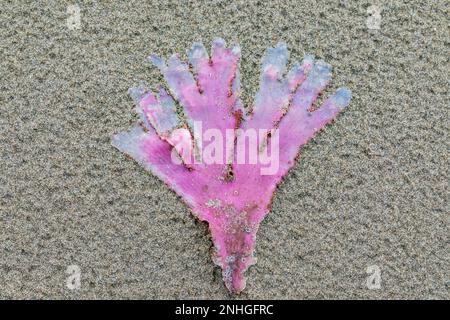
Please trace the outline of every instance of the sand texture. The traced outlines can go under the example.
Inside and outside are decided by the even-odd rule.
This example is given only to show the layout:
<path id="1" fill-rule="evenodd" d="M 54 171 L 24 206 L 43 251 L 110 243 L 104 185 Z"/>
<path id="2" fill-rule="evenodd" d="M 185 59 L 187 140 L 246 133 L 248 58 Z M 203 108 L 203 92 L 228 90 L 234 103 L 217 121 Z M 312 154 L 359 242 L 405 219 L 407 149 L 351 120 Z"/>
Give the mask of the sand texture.
<path id="1" fill-rule="evenodd" d="M 260 227 L 257 243 L 258 263 L 247 271 L 247 287 L 240 298 L 304 299 L 309 298 L 383 298 L 418 299 L 450 298 L 449 161 L 449 62 L 448 3 L 444 1 L 382 1 L 380 30 L 367 28 L 369 1 L 215 1 L 79 1 L 81 29 L 69 30 L 67 8 L 73 2 L 55 1 L 0 1 L 0 298 L 86 299 L 231 298 L 223 284 L 219 268 L 212 263 L 210 255 L 211 241 L 206 224 L 196 221 L 185 204 L 161 182 L 111 146 L 111 135 L 129 128 L 137 120 L 127 89 L 145 79 L 154 89 L 163 79 L 145 58 L 153 53 L 166 57 L 177 51 L 183 55 L 194 41 L 203 41 L 207 48 L 213 38 L 222 37 L 229 43 L 239 43 L 242 50 L 241 70 L 244 102 L 250 104 L 258 86 L 260 61 L 266 48 L 284 40 L 291 52 L 291 63 L 309 52 L 334 66 L 333 81 L 326 94 L 343 85 L 351 89 L 354 97 L 348 109 L 304 148 L 300 161 L 278 188 L 271 211 Z M 81 268 L 81 288 L 73 290 L 68 289 L 66 268 L 72 264 Z M 368 289 L 366 268 L 375 265 L 381 269 L 381 289 Z"/>

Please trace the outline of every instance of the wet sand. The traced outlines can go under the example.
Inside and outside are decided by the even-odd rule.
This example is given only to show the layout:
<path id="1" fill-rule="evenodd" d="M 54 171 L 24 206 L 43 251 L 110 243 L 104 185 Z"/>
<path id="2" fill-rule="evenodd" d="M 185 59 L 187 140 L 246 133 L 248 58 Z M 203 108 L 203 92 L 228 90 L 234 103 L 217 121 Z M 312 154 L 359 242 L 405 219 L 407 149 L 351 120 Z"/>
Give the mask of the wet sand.
<path id="1" fill-rule="evenodd" d="M 354 97 L 348 109 L 304 148 L 301 159 L 278 189 L 271 212 L 260 226 L 257 243 L 258 263 L 247 271 L 247 287 L 240 297 L 249 299 L 370 298 L 450 298 L 448 151 L 449 131 L 448 78 L 448 13 L 444 1 L 431 4 L 419 1 L 378 2 L 382 11 L 379 31 L 367 27 L 369 1 L 242 1 L 151 2 L 146 4 L 130 1 L 110 5 L 89 1 L 79 4 L 81 29 L 70 30 L 67 25 L 67 3 L 6 3 L 0 12 L 0 87 L 0 298 L 126 299 L 189 298 L 231 298 L 222 283 L 220 271 L 210 260 L 211 242 L 206 225 L 195 220 L 184 203 L 166 186 L 110 145 L 111 134 L 128 129 L 137 118 L 127 90 L 144 79 L 154 88 L 163 80 L 145 58 L 152 53 L 165 57 L 175 52 L 185 53 L 194 41 L 203 41 L 207 47 L 216 36 L 241 45 L 243 57 L 241 63 L 243 98 L 248 105 L 257 90 L 260 60 L 266 48 L 284 40 L 291 52 L 291 62 L 310 52 L 334 66 L 334 78 L 326 94 L 343 85 L 351 89 Z M 81 288 L 72 291 L 66 286 L 69 265 L 78 265 L 81 271 Z M 367 267 L 379 266 L 382 286 L 378 289 L 367 288 Z"/>

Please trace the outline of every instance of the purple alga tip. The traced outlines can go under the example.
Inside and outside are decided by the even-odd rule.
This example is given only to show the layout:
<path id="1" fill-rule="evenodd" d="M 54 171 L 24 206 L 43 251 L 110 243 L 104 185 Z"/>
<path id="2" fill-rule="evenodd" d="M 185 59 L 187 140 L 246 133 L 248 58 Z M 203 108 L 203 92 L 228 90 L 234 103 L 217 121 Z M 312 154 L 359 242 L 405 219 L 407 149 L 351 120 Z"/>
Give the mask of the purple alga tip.
<path id="1" fill-rule="evenodd" d="M 155 55 L 149 57 L 150 61 L 161 70 L 169 91 L 161 88 L 157 94 L 148 91 L 142 86 L 128 90 L 136 104 L 136 110 L 142 120 L 129 131 L 117 134 L 113 138 L 112 145 L 131 157 L 163 181 L 183 199 L 197 218 L 208 223 L 214 245 L 213 261 L 221 267 L 224 283 L 230 292 L 238 294 L 246 287 L 245 272 L 257 260 L 254 255 L 256 234 L 261 222 L 269 212 L 273 195 L 278 185 L 296 161 L 300 148 L 320 130 L 334 119 L 350 103 L 351 91 L 345 88 L 340 88 L 317 108 L 311 108 L 331 79 L 331 66 L 321 60 L 315 60 L 312 55 L 306 55 L 301 62 L 294 62 L 292 69 L 285 73 L 289 55 L 286 44 L 282 42 L 267 50 L 262 60 L 260 83 L 250 114 L 246 113 L 240 98 L 240 77 L 239 72 L 240 46 L 228 47 L 223 39 L 215 39 L 212 44 L 210 55 L 201 42 L 194 43 L 188 53 L 189 64 L 181 60 L 178 55 L 171 56 L 167 62 Z M 184 118 L 179 118 L 176 106 L 177 102 L 182 107 Z"/>
<path id="2" fill-rule="evenodd" d="M 165 65 L 165 60 L 160 57 L 156 55 L 153 54 L 148 57 L 148 58 L 151 63 L 159 69 L 162 70 L 164 70 L 166 66 Z"/>
<path id="3" fill-rule="evenodd" d="M 134 88 L 130 88 L 128 91 L 129 94 L 135 103 L 139 103 L 142 98 L 143 97 L 145 93 L 145 89 L 142 87 L 132 87 Z"/>
<path id="4" fill-rule="evenodd" d="M 262 65 L 262 71 L 263 69 L 262 75 L 267 75 L 275 77 L 280 78 L 285 71 L 286 66 L 289 56 L 289 52 L 288 52 L 286 44 L 282 42 L 279 42 L 276 47 L 267 49 L 266 54 L 263 60 Z"/>
<path id="5" fill-rule="evenodd" d="M 352 97 L 351 91 L 347 88 L 340 88 L 336 91 L 335 96 L 336 105 L 342 109 L 348 106 Z"/>

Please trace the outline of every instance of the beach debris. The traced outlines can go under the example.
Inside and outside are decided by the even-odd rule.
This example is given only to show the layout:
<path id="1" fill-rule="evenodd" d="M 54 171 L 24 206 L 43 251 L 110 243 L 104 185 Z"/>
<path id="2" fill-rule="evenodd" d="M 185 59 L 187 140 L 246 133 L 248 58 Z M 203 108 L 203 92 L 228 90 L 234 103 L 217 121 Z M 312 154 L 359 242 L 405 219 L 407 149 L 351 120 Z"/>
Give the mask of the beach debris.
<path id="1" fill-rule="evenodd" d="M 331 80 L 331 66 L 307 54 L 301 62 L 294 63 L 290 71 L 285 74 L 289 55 L 286 45 L 282 42 L 268 49 L 262 61 L 259 90 L 256 95 L 253 106 L 245 108 L 240 98 L 240 77 L 239 72 L 240 48 L 236 46 L 229 48 L 221 38 L 212 42 L 211 56 L 201 43 L 196 42 L 188 52 L 189 63 L 183 62 L 178 55 L 172 55 L 167 61 L 152 55 L 149 60 L 162 72 L 169 90 L 161 88 L 156 95 L 142 86 L 128 90 L 135 101 L 140 120 L 130 131 L 116 134 L 112 141 L 113 146 L 134 159 L 146 169 L 162 180 L 182 198 L 197 218 L 208 223 L 214 245 L 213 261 L 221 267 L 224 282 L 229 291 L 236 294 L 244 289 L 246 283 L 244 272 L 257 261 L 254 255 L 256 234 L 261 221 L 268 214 L 273 196 L 278 184 L 296 162 L 300 148 L 349 104 L 352 95 L 348 89 L 340 88 L 318 107 L 313 104 Z"/>

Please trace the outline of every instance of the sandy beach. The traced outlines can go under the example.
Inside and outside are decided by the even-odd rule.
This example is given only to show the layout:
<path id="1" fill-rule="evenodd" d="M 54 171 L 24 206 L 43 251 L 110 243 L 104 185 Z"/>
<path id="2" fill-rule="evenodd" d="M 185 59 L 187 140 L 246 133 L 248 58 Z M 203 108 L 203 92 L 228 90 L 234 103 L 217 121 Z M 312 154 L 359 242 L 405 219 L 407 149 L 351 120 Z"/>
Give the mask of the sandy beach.
<path id="1" fill-rule="evenodd" d="M 450 299 L 449 159 L 449 60 L 448 7 L 445 2 L 407 1 L 213 1 L 66 1 L 3 1 L 0 18 L 0 299 L 176 299 L 180 298 L 245 299 Z M 111 146 L 112 134 L 129 129 L 137 119 L 127 89 L 144 80 L 154 89 L 164 80 L 146 58 L 153 53 L 165 58 L 178 51 L 184 59 L 193 41 L 202 41 L 207 48 L 216 36 L 241 46 L 242 100 L 250 106 L 259 82 L 261 58 L 266 49 L 284 40 L 290 51 L 290 64 L 309 53 L 333 65 L 333 78 L 325 96 L 346 85 L 354 94 L 349 108 L 304 148 L 300 160 L 278 188 L 271 211 L 258 231 L 256 254 L 258 262 L 247 271 L 247 287 L 239 297 L 230 296 L 222 282 L 220 269 L 211 262 L 211 242 L 207 225 L 195 219 L 180 198 L 163 183 Z M 78 288 L 68 286 L 68 266 L 78 266 L 81 276 Z M 80 10 L 79 25 L 71 26 L 73 14 L 66 9 L 75 3 Z M 380 287 L 367 286 L 367 278 L 379 271 Z"/>

